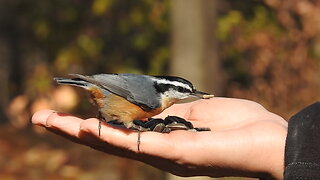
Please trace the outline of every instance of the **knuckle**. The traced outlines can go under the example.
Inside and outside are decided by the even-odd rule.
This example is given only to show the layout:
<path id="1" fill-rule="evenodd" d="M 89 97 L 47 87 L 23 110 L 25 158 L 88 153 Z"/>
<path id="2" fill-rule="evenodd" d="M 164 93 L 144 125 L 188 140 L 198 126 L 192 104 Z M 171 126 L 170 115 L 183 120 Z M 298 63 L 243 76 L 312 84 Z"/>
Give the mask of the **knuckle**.
<path id="1" fill-rule="evenodd" d="M 56 112 L 52 112 L 48 117 L 46 120 L 45 126 L 48 127 L 52 127 L 56 124 L 55 123 L 57 117 L 57 113 Z"/>
<path id="2" fill-rule="evenodd" d="M 97 121 L 97 119 L 93 118 L 88 118 L 90 119 L 83 120 L 80 124 L 80 130 L 85 131 L 89 131 L 90 128 L 89 128 L 92 124 L 92 123 Z"/>

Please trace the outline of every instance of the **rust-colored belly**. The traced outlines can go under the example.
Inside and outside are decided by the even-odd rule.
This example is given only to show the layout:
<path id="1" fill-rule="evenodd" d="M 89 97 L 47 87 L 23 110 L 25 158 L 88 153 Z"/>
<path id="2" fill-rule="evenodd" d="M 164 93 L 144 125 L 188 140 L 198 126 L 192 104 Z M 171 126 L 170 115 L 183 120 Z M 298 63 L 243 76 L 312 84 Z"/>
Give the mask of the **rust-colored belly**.
<path id="1" fill-rule="evenodd" d="M 90 89 L 91 95 L 99 109 L 102 114 L 106 120 L 107 121 L 113 120 L 117 120 L 121 122 L 126 122 L 134 120 L 138 120 L 151 117 L 158 114 L 162 112 L 164 110 L 161 108 L 156 109 L 149 111 L 145 111 L 138 106 L 128 101 L 124 98 L 114 94 L 109 93 L 111 94 L 106 95 L 101 92 L 98 88 L 95 87 Z"/>
<path id="2" fill-rule="evenodd" d="M 160 108 L 149 111 L 145 111 L 138 106 L 117 95 L 111 94 L 105 99 L 106 105 L 103 109 L 102 113 L 106 115 L 112 119 L 115 120 L 115 119 L 120 121 L 123 122 L 141 119 L 151 117 L 158 114 L 162 112 L 162 109 Z"/>
<path id="3" fill-rule="evenodd" d="M 100 89 L 98 87 L 94 87 L 90 89 L 91 95 L 99 109 L 106 121 L 115 120 L 117 120 L 126 124 L 127 123 L 133 120 L 139 120 L 157 115 L 170 106 L 176 102 L 176 100 L 174 99 L 163 98 L 161 107 L 158 108 L 150 111 L 145 111 L 138 106 L 128 101 L 124 98 L 120 96 L 111 93 L 107 95 L 102 93 Z"/>

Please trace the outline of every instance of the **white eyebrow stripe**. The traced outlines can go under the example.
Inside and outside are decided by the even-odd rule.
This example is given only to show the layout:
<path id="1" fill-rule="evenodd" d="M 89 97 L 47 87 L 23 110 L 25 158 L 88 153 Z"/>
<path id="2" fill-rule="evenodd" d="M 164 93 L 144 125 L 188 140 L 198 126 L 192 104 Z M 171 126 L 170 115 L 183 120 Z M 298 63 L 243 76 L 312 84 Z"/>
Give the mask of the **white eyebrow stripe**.
<path id="1" fill-rule="evenodd" d="M 191 87 L 183 83 L 176 81 L 171 81 L 164 79 L 156 79 L 154 78 L 157 83 L 160 84 L 168 84 L 176 86 L 179 86 L 187 89 L 191 91 L 191 92 L 193 91 Z"/>

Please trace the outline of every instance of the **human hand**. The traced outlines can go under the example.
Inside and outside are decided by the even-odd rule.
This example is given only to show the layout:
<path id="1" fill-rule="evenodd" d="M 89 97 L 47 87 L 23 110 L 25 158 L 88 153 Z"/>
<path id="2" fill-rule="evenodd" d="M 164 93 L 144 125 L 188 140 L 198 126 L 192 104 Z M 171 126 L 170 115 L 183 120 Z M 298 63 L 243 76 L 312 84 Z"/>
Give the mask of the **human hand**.
<path id="1" fill-rule="evenodd" d="M 92 118 L 85 120 L 72 116 L 60 113 L 50 110 L 45 110 L 35 113 L 32 119 L 33 124 L 44 126 L 49 130 L 80 143 L 104 152 L 141 161 L 163 170 L 167 171 L 180 176 L 191 176 L 202 175 L 214 177 L 235 176 L 268 178 L 269 179 L 282 179 L 283 169 L 285 139 L 287 132 L 287 122 L 279 116 L 268 111 L 260 105 L 254 102 L 245 100 L 228 98 L 214 98 L 206 100 L 200 100 L 184 104 L 177 104 L 172 106 L 157 116 L 163 118 L 169 115 L 179 116 L 191 122 L 196 127 L 209 127 L 212 131 L 200 132 L 192 132 L 180 130 L 165 134 L 154 132 L 141 132 L 141 139 L 140 150 L 137 149 L 137 142 L 138 132 L 116 128 L 102 122 L 101 136 L 98 135 L 98 119 Z"/>

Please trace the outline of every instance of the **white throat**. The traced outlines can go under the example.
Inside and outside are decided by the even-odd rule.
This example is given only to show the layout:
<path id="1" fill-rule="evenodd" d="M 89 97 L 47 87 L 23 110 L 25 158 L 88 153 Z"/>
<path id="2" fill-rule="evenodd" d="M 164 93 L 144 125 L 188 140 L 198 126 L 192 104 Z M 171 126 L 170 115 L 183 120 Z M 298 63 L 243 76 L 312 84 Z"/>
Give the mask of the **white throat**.
<path id="1" fill-rule="evenodd" d="M 170 98 L 179 100 L 184 99 L 189 97 L 189 94 L 183 93 L 180 92 L 172 89 L 170 89 L 166 91 L 161 95 L 167 98 Z"/>

